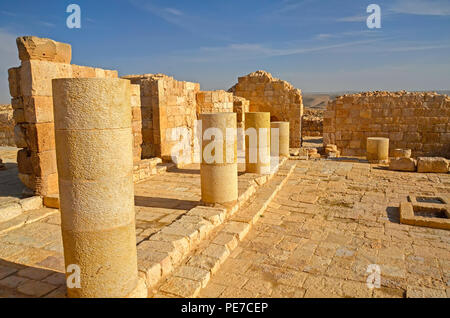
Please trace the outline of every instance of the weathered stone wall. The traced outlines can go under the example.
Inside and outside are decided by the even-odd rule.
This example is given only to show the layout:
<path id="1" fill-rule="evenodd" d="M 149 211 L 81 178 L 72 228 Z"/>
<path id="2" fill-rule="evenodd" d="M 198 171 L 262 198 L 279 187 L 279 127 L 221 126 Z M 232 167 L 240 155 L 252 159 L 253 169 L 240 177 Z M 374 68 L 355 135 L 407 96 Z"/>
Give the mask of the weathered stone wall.
<path id="1" fill-rule="evenodd" d="M 302 136 L 322 136 L 323 132 L 323 115 L 324 111 L 322 110 L 305 109 L 304 112 L 302 119 Z"/>
<path id="2" fill-rule="evenodd" d="M 233 112 L 233 94 L 227 92 L 223 90 L 217 90 L 215 91 L 200 91 L 196 94 L 197 110 L 197 115 L 204 113 L 227 112 Z"/>
<path id="3" fill-rule="evenodd" d="M 136 163 L 141 161 L 142 155 L 142 144 L 143 140 L 142 135 L 142 115 L 141 108 L 140 89 L 140 85 L 130 84 L 131 91 L 130 95 L 132 100 L 130 101 L 132 116 L 132 123 L 133 145 L 133 162 Z"/>
<path id="4" fill-rule="evenodd" d="M 390 152 L 397 148 L 408 148 L 412 150 L 412 156 L 442 156 L 450 158 L 450 96 L 433 93 L 414 93 L 401 91 L 399 92 L 369 92 L 358 94 L 340 96 L 334 101 L 328 104 L 324 117 L 324 144 L 336 144 L 343 155 L 356 156 L 364 156 L 366 152 L 366 137 L 387 137 L 390 141 Z"/>
<path id="5" fill-rule="evenodd" d="M 237 136 L 237 140 L 238 156 L 243 157 L 245 156 L 245 112 L 249 112 L 250 106 L 250 102 L 246 99 L 241 97 L 233 96 L 233 110 L 237 115 L 237 127 L 238 131 Z"/>
<path id="6" fill-rule="evenodd" d="M 0 105 L 0 146 L 15 146 L 14 137 L 14 126 L 13 113 L 13 109 L 11 105 Z"/>
<path id="7" fill-rule="evenodd" d="M 34 37 L 19 37 L 17 41 L 21 66 L 9 69 L 9 85 L 12 98 L 12 106 L 14 110 L 14 118 L 16 125 L 14 129 L 16 146 L 20 149 L 17 156 L 19 172 L 19 177 L 26 186 L 40 195 L 54 194 L 58 192 L 58 183 L 56 163 L 52 87 L 52 79 L 58 78 L 105 77 L 117 77 L 117 72 L 97 68 L 74 65 L 70 65 L 71 55 L 71 46 L 48 39 L 42 39 Z"/>
<path id="8" fill-rule="evenodd" d="M 159 157 L 168 161 L 172 160 L 171 154 L 172 148 L 178 141 L 169 139 L 172 128 L 186 128 L 190 135 L 190 149 L 191 153 L 194 148 L 195 124 L 197 118 L 196 113 L 197 109 L 196 96 L 200 89 L 200 85 L 196 83 L 177 81 L 172 77 L 162 74 L 145 74 L 143 75 L 129 75 L 121 78 L 129 79 L 133 84 L 140 85 L 142 121 L 142 134 L 143 138 L 142 147 L 142 158 Z"/>
<path id="9" fill-rule="evenodd" d="M 290 121 L 290 147 L 299 147 L 301 140 L 301 118 L 303 114 L 303 107 L 301 90 L 295 88 L 288 82 L 278 79 L 272 77 L 272 75 L 264 71 L 258 71 L 238 78 L 238 83 L 229 90 L 237 96 L 245 98 L 250 101 L 250 112 L 270 112 L 272 121 Z"/>

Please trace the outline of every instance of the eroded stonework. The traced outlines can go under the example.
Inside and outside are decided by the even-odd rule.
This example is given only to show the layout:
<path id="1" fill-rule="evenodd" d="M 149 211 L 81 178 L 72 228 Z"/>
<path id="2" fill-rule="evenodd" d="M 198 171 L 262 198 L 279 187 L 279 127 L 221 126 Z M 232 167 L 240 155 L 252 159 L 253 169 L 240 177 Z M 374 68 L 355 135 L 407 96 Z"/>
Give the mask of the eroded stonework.
<path id="1" fill-rule="evenodd" d="M 343 155 L 352 156 L 364 156 L 366 149 L 366 138 L 371 137 L 388 137 L 390 141 L 391 156 L 393 150 L 397 148 L 411 148 L 413 157 L 424 156 L 437 156 L 450 157 L 450 97 L 431 92 L 423 93 L 401 92 L 369 92 L 357 94 L 340 96 L 328 104 L 324 117 L 324 144 L 336 144 Z"/>
<path id="2" fill-rule="evenodd" d="M 273 78 L 271 74 L 264 71 L 257 71 L 238 78 L 238 83 L 232 87 L 229 91 L 240 97 L 247 98 L 250 102 L 250 112 L 271 112 L 271 121 L 290 121 L 290 148 L 300 147 L 301 141 L 301 120 L 303 113 L 303 106 L 301 90 L 295 88 L 288 82 L 275 78 Z"/>

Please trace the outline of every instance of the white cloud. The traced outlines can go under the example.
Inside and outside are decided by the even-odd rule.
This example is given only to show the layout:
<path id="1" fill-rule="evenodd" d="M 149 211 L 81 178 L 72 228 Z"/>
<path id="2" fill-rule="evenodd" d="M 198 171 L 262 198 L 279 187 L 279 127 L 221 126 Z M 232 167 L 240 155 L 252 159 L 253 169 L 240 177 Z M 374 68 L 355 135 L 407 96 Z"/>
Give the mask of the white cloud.
<path id="1" fill-rule="evenodd" d="M 163 10 L 169 13 L 174 15 L 179 16 L 183 15 L 183 11 L 182 13 L 180 10 L 173 8 L 166 8 Z"/>
<path id="2" fill-rule="evenodd" d="M 134 0 L 130 0 L 131 4 L 139 8 L 147 11 L 163 19 L 168 22 L 181 27 L 185 27 L 184 22 L 180 18 L 184 15 L 182 11 L 175 8 L 166 7 L 157 5 L 150 1 Z"/>
<path id="3" fill-rule="evenodd" d="M 328 34 L 323 33 L 319 34 L 315 37 L 320 40 L 327 39 L 334 37 L 334 35 L 332 34 Z"/>
<path id="4" fill-rule="evenodd" d="M 38 23 L 44 26 L 48 27 L 52 27 L 52 28 L 56 26 L 55 24 L 49 22 L 43 21 L 39 21 Z"/>
<path id="5" fill-rule="evenodd" d="M 446 0 L 397 0 L 391 5 L 393 6 L 389 9 L 393 12 L 402 14 L 421 15 L 444 16 L 450 16 L 450 1 Z"/>
<path id="6" fill-rule="evenodd" d="M 380 40 L 378 39 L 369 39 L 367 40 L 351 41 L 335 44 L 316 46 L 294 46 L 290 43 L 287 43 L 277 48 L 275 47 L 270 47 L 263 44 L 242 43 L 238 44 L 231 44 L 226 46 L 214 47 L 202 47 L 199 51 L 191 52 L 183 52 L 183 55 L 178 58 L 193 62 L 205 62 L 221 60 L 226 60 L 227 62 L 241 60 L 253 60 L 256 58 L 265 58 L 286 56 L 304 54 L 343 48 L 372 43 Z"/>
<path id="7" fill-rule="evenodd" d="M 363 22 L 367 20 L 367 18 L 366 16 L 356 15 L 357 16 L 352 16 L 339 18 L 335 21 L 340 22 Z"/>
<path id="8" fill-rule="evenodd" d="M 7 11 L 1 10 L 3 11 L 0 11 L 3 15 L 11 16 L 12 17 L 16 17 L 17 15 L 15 13 Z"/>

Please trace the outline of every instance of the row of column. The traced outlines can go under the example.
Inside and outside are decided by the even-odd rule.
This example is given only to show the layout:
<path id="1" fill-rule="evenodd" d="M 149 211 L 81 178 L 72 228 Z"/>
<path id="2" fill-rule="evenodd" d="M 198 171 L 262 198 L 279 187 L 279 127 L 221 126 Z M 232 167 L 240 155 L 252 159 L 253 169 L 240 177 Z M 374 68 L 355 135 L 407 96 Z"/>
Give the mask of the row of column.
<path id="1" fill-rule="evenodd" d="M 53 91 L 56 149 L 59 184 L 62 235 L 66 268 L 75 269 L 79 286 L 68 286 L 68 297 L 126 297 L 132 295 L 146 297 L 146 290 L 139 291 L 135 231 L 132 143 L 130 100 L 130 81 L 121 79 L 73 78 L 53 80 Z M 201 173 L 201 185 L 202 201 L 206 203 L 227 203 L 236 201 L 238 197 L 238 185 L 236 121 L 236 113 L 201 114 L 203 131 Z M 270 113 L 246 113 L 245 130 L 252 132 L 246 138 L 246 172 L 270 173 L 270 153 L 289 157 L 289 122 L 270 122 Z M 273 143 L 277 149 L 271 149 L 270 136 L 271 127 L 276 128 L 278 143 Z"/>
<path id="2" fill-rule="evenodd" d="M 236 113 L 214 113 L 212 114 L 201 114 L 200 118 L 202 122 L 202 143 L 201 164 L 200 168 L 202 201 L 209 204 L 225 204 L 235 202 L 238 198 L 238 169 L 237 160 Z M 289 157 L 289 122 L 270 122 L 270 112 L 250 112 L 245 114 L 245 157 L 246 173 L 270 174 L 271 164 L 271 155 Z"/>

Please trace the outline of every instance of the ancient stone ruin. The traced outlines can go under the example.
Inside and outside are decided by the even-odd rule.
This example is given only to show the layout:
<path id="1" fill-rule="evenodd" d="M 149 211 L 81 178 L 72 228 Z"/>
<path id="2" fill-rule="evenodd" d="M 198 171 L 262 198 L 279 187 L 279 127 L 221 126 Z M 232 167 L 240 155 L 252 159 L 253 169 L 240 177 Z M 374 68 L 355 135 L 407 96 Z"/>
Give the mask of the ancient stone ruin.
<path id="1" fill-rule="evenodd" d="M 303 113 L 302 95 L 301 90 L 295 88 L 288 82 L 272 77 L 272 75 L 264 71 L 258 71 L 238 78 L 238 83 L 232 87 L 229 91 L 234 93 L 237 96 L 242 97 L 250 101 L 250 112 L 270 112 L 271 116 L 271 121 L 290 121 L 290 134 L 292 137 L 290 141 L 290 148 L 300 147 L 301 141 L 301 120 Z"/>
<path id="2" fill-rule="evenodd" d="M 181 81 L 164 74 L 118 75 L 117 71 L 71 64 L 71 45 L 34 37 L 19 37 L 17 43 L 21 65 L 8 70 L 11 105 L 0 107 L 0 147 L 0 175 L 0 296 L 65 297 L 434 297 L 448 297 L 450 206 L 450 97 L 436 93 L 370 92 L 340 96 L 329 102 L 326 111 L 303 109 L 302 91 L 262 70 L 238 78 L 238 83 L 228 90 L 202 91 L 199 83 Z M 367 272 L 378 265 L 383 276 L 379 286 L 367 286 Z"/>
<path id="3" fill-rule="evenodd" d="M 0 146 L 15 146 L 14 137 L 14 129 L 13 110 L 11 105 L 0 105 Z M 15 112 L 18 112 L 15 117 L 20 117 L 24 115 L 20 109 Z"/>
<path id="4" fill-rule="evenodd" d="M 397 148 L 411 148 L 413 157 L 424 156 L 437 156 L 450 157 L 450 100 L 449 96 L 432 93 L 414 93 L 402 91 L 393 93 L 389 92 L 370 92 L 358 94 L 341 96 L 329 104 L 324 115 L 323 132 L 324 144 L 336 144 L 342 155 L 351 156 L 364 156 L 366 152 L 366 138 L 371 137 L 384 137 L 389 138 L 391 152 Z"/>

